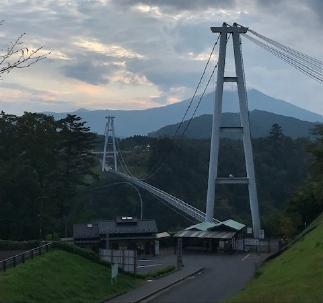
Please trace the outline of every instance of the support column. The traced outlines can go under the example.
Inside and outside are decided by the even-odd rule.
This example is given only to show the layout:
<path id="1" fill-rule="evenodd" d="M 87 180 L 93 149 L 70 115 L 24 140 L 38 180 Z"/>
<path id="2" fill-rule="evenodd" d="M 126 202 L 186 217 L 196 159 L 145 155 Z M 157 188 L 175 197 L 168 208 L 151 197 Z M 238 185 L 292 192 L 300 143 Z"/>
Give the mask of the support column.
<path id="1" fill-rule="evenodd" d="M 240 36 L 238 32 L 233 32 L 233 43 L 235 62 L 236 71 L 237 77 L 237 84 L 239 100 L 240 112 L 240 118 L 241 124 L 243 128 L 243 143 L 245 158 L 246 169 L 248 181 L 249 196 L 252 221 L 254 237 L 259 239 L 260 228 L 260 224 L 258 204 L 257 192 L 255 176 L 253 155 L 251 138 L 249 120 L 248 104 L 244 73 L 243 66 L 243 62 L 241 50 L 241 43 Z M 238 27 L 235 24 L 234 27 Z"/>
<path id="2" fill-rule="evenodd" d="M 118 168 L 117 163 L 117 154 L 115 137 L 114 122 L 115 117 L 109 116 L 105 118 L 107 119 L 105 130 L 105 138 L 103 154 L 102 163 L 102 171 L 103 171 L 109 167 L 108 164 L 110 163 L 107 163 L 109 158 L 113 158 L 113 167 L 116 172 Z M 111 147 L 112 144 L 112 149 Z"/>
<path id="3" fill-rule="evenodd" d="M 219 147 L 220 135 L 221 117 L 222 109 L 223 87 L 224 80 L 225 62 L 226 52 L 227 36 L 227 32 L 221 32 L 220 35 L 219 57 L 218 61 L 217 80 L 215 96 L 214 105 L 214 109 L 212 125 L 212 130 L 211 141 L 209 166 L 208 183 L 207 198 L 206 211 L 206 216 L 205 221 L 212 222 L 214 213 L 215 188 L 217 175 L 218 161 Z"/>

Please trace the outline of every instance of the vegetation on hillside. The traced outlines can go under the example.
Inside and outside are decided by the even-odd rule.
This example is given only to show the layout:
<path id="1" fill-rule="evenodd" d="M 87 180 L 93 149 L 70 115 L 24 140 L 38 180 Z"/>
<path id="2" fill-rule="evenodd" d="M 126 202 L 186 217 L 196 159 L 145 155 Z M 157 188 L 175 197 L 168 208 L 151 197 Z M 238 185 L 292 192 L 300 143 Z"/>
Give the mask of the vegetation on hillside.
<path id="1" fill-rule="evenodd" d="M 139 282 L 129 275 L 120 274 L 117 283 L 111 285 L 111 277 L 110 268 L 84 258 L 75 254 L 60 250 L 54 250 L 27 262 L 5 272 L 0 273 L 0 302 L 3 303 L 34 303 L 35 302 L 88 303 L 100 302 L 113 296 L 125 292 L 130 289 L 135 287 Z"/>
<path id="2" fill-rule="evenodd" d="M 140 202 L 137 191 L 122 180 L 109 176 L 99 178 L 98 163 L 91 152 L 102 148 L 102 140 L 91 133 L 79 117 L 71 115 L 56 122 L 53 117 L 42 114 L 26 113 L 20 117 L 0 113 L 0 239 L 21 240 L 36 239 L 59 236 L 71 236 L 72 224 L 97 219 L 111 219 L 118 215 L 127 215 L 140 216 Z M 309 223 L 322 208 L 322 127 L 316 130 L 317 142 L 305 138 L 293 139 L 285 136 L 278 124 L 268 131 L 269 136 L 253 140 L 255 162 L 261 214 L 267 235 L 292 235 Z M 204 211 L 206 198 L 209 152 L 209 140 L 155 138 L 136 136 L 120 140 L 119 145 L 130 172 L 136 176 L 149 176 L 148 182 Z M 232 218 L 250 225 L 248 193 L 246 186 L 220 185 L 217 189 L 215 216 L 220 219 Z M 182 228 L 192 222 L 183 218 L 148 193 L 140 190 L 143 199 L 144 217 L 156 219 L 160 230 Z M 221 142 L 219 176 L 225 177 L 229 175 L 244 176 L 245 172 L 242 143 L 238 140 L 224 138 Z"/>
<path id="3" fill-rule="evenodd" d="M 18 240 L 43 238 L 49 233 L 55 232 L 61 235 L 67 234 L 71 214 L 75 205 L 74 199 L 76 194 L 86 183 L 86 176 L 93 176 L 93 168 L 96 162 L 91 152 L 93 141 L 95 137 L 78 117 L 70 115 L 56 122 L 53 117 L 42 114 L 32 113 L 26 113 L 19 117 L 12 115 L 8 115 L 2 112 L 0 118 L 0 238 Z"/>
<path id="4" fill-rule="evenodd" d="M 173 140 L 169 138 L 162 138 L 132 137 L 121 141 L 120 148 L 124 151 L 123 155 L 131 173 L 137 176 L 151 175 L 151 177 L 146 181 L 203 210 L 205 205 L 207 185 L 209 150 L 209 141 L 188 139 L 182 140 Z M 281 128 L 277 125 L 268 131 L 269 136 L 253 140 L 255 161 L 261 213 L 267 235 L 279 235 L 281 232 L 276 224 L 278 215 L 286 209 L 290 199 L 307 177 L 311 160 L 311 155 L 307 153 L 306 148 L 312 142 L 306 139 L 292 139 L 284 135 Z M 91 191 L 91 209 L 96 210 L 99 216 L 108 217 L 115 213 L 135 215 L 139 215 L 139 199 L 137 193 L 130 187 L 125 184 L 120 184 L 104 187 L 104 184 L 111 184 L 119 181 L 110 177 L 97 183 L 98 189 Z M 217 188 L 217 200 L 215 206 L 215 216 L 220 219 L 231 218 L 250 224 L 250 213 L 247 187 L 243 185 L 239 186 L 222 185 Z M 242 142 L 237 140 L 223 139 L 221 143 L 219 176 L 245 176 L 245 171 Z M 161 203 L 143 191 L 141 191 L 144 202 L 144 216 L 156 218 L 160 229 L 179 228 L 191 223 L 170 210 Z M 141 172 L 144 165 L 146 172 Z M 147 148 L 148 143 L 150 147 L 148 153 Z"/>
<path id="5" fill-rule="evenodd" d="M 237 295 L 228 301 L 228 303 L 256 303 L 260 302 L 267 303 L 321 303 L 323 299 L 323 268 L 322 264 L 323 248 L 323 214 L 319 219 L 317 225 L 302 238 L 281 255 L 266 263 L 257 271 L 254 279 Z"/>

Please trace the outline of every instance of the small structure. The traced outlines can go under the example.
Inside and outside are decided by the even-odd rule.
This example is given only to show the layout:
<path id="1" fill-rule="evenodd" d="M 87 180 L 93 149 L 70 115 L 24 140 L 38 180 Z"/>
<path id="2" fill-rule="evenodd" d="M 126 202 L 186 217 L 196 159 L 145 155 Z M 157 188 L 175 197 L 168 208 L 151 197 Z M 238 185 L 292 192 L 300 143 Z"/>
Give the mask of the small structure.
<path id="1" fill-rule="evenodd" d="M 153 255 L 158 254 L 159 250 L 159 240 L 156 233 L 158 232 L 155 220 L 139 220 L 133 217 L 118 217 L 114 220 L 101 221 L 85 224 L 73 224 L 73 236 L 75 245 L 97 251 L 100 249 L 112 249 L 121 250 L 123 249 L 136 250 L 139 255 L 145 254 L 148 255 L 152 254 Z"/>
<path id="2" fill-rule="evenodd" d="M 183 238 L 183 248 L 190 249 L 210 251 L 231 251 L 237 249 L 237 244 L 241 242 L 238 240 L 242 238 L 245 231 L 246 226 L 236 221 L 230 219 L 219 223 L 205 222 L 200 223 L 189 227 L 184 230 L 178 232 L 173 236 L 176 238 Z"/>

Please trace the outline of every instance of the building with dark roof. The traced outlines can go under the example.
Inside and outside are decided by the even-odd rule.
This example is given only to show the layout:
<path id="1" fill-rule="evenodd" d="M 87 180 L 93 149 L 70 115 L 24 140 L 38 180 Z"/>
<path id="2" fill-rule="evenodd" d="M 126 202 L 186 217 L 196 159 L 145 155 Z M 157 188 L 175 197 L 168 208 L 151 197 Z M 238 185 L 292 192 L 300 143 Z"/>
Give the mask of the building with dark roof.
<path id="1" fill-rule="evenodd" d="M 133 217 L 119 217 L 114 220 L 99 221 L 90 223 L 74 224 L 73 227 L 73 237 L 75 245 L 94 250 L 111 248 L 112 249 L 129 249 L 136 250 L 140 254 L 156 254 L 159 250 L 159 244 L 157 234 L 158 232 L 155 220 L 139 220 Z"/>

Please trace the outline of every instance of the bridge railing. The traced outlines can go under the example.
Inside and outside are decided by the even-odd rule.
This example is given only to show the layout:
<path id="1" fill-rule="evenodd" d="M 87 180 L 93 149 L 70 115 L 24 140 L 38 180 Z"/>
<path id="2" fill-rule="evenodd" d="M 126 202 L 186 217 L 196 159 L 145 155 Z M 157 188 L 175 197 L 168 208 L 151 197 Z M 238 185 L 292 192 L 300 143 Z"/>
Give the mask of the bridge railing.
<path id="1" fill-rule="evenodd" d="M 115 171 L 111 169 L 107 169 L 106 171 L 114 174 L 144 189 L 167 202 L 174 207 L 183 212 L 187 215 L 196 220 L 200 222 L 205 222 L 205 214 L 204 212 L 189 204 L 180 199 L 177 198 L 141 180 L 123 173 Z M 220 221 L 213 219 L 214 223 L 219 223 Z"/>

